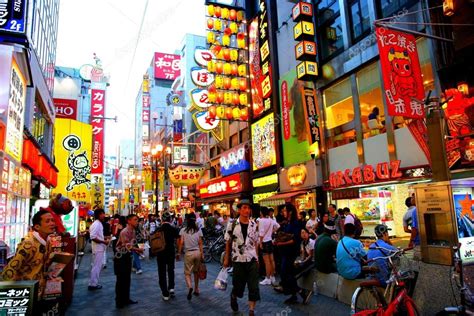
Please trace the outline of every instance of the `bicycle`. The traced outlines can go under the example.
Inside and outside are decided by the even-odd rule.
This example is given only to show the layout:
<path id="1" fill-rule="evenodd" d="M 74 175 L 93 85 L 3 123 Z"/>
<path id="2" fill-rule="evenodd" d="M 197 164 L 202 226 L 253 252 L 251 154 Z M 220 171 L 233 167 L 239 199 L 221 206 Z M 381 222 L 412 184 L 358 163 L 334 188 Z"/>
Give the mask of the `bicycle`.
<path id="1" fill-rule="evenodd" d="M 216 238 L 218 239 L 216 239 L 209 244 L 204 246 L 203 249 L 204 263 L 208 263 L 212 260 L 219 262 L 221 261 L 221 256 L 224 251 L 225 251 L 225 246 L 224 235 L 223 233 Z"/>
<path id="2" fill-rule="evenodd" d="M 367 262 L 373 262 L 379 259 L 384 259 L 388 260 L 391 271 L 384 293 L 382 293 L 383 288 L 378 280 L 371 280 L 361 283 L 354 293 L 352 298 L 351 307 L 352 314 L 358 316 L 381 316 L 404 315 L 414 316 L 421 315 L 417 308 L 415 303 L 410 295 L 410 287 L 408 283 L 412 281 L 416 281 L 416 272 L 411 269 L 403 271 L 397 267 L 397 262 L 405 251 L 401 249 L 394 252 L 388 249 L 377 247 L 375 248 L 393 253 L 384 257 L 376 257 Z M 364 267 L 364 271 L 374 274 L 380 270 L 376 267 Z M 396 257 L 398 260 L 394 260 Z"/>

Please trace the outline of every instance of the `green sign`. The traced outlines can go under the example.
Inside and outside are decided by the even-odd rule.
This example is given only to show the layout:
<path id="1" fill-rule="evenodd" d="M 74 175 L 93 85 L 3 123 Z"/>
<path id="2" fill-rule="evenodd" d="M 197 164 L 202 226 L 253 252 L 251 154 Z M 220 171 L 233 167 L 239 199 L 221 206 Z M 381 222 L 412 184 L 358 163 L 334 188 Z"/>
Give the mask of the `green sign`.
<path id="1" fill-rule="evenodd" d="M 281 119 L 282 145 L 283 147 L 283 165 L 286 167 L 308 161 L 312 159 L 309 150 L 311 138 L 304 102 L 304 82 L 296 80 L 296 70 L 292 69 L 281 77 L 279 84 Z"/>

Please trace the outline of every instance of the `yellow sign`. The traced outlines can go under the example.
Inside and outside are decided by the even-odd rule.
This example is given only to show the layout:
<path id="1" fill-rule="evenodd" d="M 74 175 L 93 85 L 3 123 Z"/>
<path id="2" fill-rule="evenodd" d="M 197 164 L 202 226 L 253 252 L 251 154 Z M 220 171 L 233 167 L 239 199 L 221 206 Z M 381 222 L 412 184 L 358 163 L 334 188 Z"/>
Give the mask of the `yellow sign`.
<path id="1" fill-rule="evenodd" d="M 271 166 L 276 164 L 275 132 L 275 123 L 274 114 L 272 113 L 252 124 L 251 128 L 252 142 L 253 164 L 253 170 L 257 170 Z"/>
<path id="2" fill-rule="evenodd" d="M 278 174 L 273 174 L 271 175 L 259 178 L 253 179 L 252 182 L 254 188 L 259 187 L 265 186 L 273 184 L 278 183 Z"/>
<path id="3" fill-rule="evenodd" d="M 142 89 L 142 93 L 149 93 L 149 82 L 148 75 L 145 75 L 143 78 Z"/>
<path id="4" fill-rule="evenodd" d="M 13 57 L 10 81 L 10 86 L 8 107 L 7 124 L 5 151 L 14 159 L 19 162 L 21 162 L 23 145 L 23 131 L 26 96 L 26 81 L 15 59 Z"/>
<path id="5" fill-rule="evenodd" d="M 318 64 L 315 62 L 308 61 L 304 61 L 299 64 L 298 64 L 296 69 L 297 71 L 297 76 L 299 80 L 308 76 L 318 76 Z"/>
<path id="6" fill-rule="evenodd" d="M 303 184 L 306 179 L 307 174 L 307 170 L 305 166 L 306 165 L 297 165 L 289 168 L 287 173 L 287 177 L 288 181 L 291 186 L 298 186 Z"/>
<path id="7" fill-rule="evenodd" d="M 63 195 L 84 205 L 91 202 L 91 188 L 90 172 L 91 168 L 90 164 L 91 160 L 92 144 L 92 126 L 75 120 L 58 118 L 55 122 L 55 146 L 54 151 L 56 160 L 55 163 L 59 170 L 57 187 L 53 190 L 53 194 L 61 193 Z"/>
<path id="8" fill-rule="evenodd" d="M 144 179 L 145 187 L 145 191 L 154 190 L 153 183 L 153 173 L 151 168 L 149 167 L 148 167 L 144 169 L 142 173 L 142 179 Z"/>
<path id="9" fill-rule="evenodd" d="M 92 209 L 104 209 L 104 185 L 103 181 L 98 183 L 94 183 L 92 188 L 91 205 Z"/>
<path id="10" fill-rule="evenodd" d="M 312 22 L 302 21 L 297 23 L 296 23 L 293 30 L 294 32 L 294 38 L 295 40 L 299 40 L 300 38 L 305 37 L 314 36 L 314 26 Z"/>
<path id="11" fill-rule="evenodd" d="M 199 165 L 181 164 L 173 168 L 168 168 L 168 175 L 171 183 L 176 187 L 186 186 L 190 186 L 198 183 L 200 179 L 204 173 L 206 167 Z"/>

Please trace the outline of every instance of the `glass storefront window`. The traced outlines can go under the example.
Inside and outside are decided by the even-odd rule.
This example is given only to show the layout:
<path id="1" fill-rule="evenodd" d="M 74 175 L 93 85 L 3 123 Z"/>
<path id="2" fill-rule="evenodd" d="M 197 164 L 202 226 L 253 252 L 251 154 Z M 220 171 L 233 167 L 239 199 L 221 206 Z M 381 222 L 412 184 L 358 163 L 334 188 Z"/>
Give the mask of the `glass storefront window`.
<path id="1" fill-rule="evenodd" d="M 378 63 L 373 63 L 356 74 L 360 105 L 361 118 L 363 134 L 363 138 L 368 138 L 385 132 L 385 117 L 379 70 Z"/>
<path id="2" fill-rule="evenodd" d="M 343 50 L 342 26 L 339 5 L 337 0 L 324 0 L 318 3 L 318 29 L 320 30 L 321 38 L 321 50 L 322 58 L 325 59 Z"/>
<path id="3" fill-rule="evenodd" d="M 32 131 L 31 131 L 33 136 L 40 146 L 44 149 L 44 141 L 47 122 L 45 118 L 45 115 L 42 110 L 40 106 L 36 101 L 34 105 L 34 110 L 32 126 Z"/>
<path id="4" fill-rule="evenodd" d="M 409 8 L 414 5 L 417 1 L 413 0 L 378 0 L 377 2 L 378 16 L 382 18 L 389 17 L 403 10 L 403 8 Z"/>
<path id="5" fill-rule="evenodd" d="M 349 78 L 344 80 L 323 91 L 323 95 L 326 123 L 326 128 L 328 132 L 328 147 L 331 148 L 354 142 L 356 140 L 356 136 L 353 122 L 354 120 L 354 111 L 351 88 L 351 82 Z"/>
<path id="6" fill-rule="evenodd" d="M 318 21 L 320 25 L 333 18 L 337 15 L 338 15 L 340 11 L 339 6 L 339 2 L 336 0 L 323 0 L 318 3 Z"/>
<path id="7" fill-rule="evenodd" d="M 353 42 L 357 42 L 359 40 L 364 36 L 370 32 L 370 20 L 368 6 L 368 0 L 349 0 L 348 4 L 350 8 L 351 26 L 351 30 Z"/>

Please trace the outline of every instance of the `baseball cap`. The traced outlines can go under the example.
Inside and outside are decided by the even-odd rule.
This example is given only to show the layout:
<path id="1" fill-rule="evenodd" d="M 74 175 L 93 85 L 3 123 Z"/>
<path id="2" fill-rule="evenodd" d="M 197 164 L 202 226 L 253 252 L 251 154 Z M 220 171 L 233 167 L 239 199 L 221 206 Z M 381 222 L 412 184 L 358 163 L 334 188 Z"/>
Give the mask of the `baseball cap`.
<path id="1" fill-rule="evenodd" d="M 242 201 L 241 199 L 237 205 L 237 208 L 241 208 L 242 205 L 246 204 L 250 206 L 251 206 L 251 203 L 249 199 L 242 199 Z"/>
<path id="2" fill-rule="evenodd" d="M 376 236 L 378 237 L 382 237 L 384 233 L 388 232 L 388 231 L 392 230 L 392 229 L 383 224 L 379 224 L 375 226 L 374 231 Z"/>

